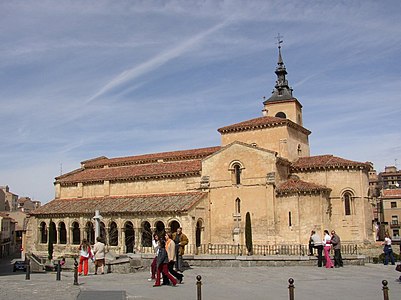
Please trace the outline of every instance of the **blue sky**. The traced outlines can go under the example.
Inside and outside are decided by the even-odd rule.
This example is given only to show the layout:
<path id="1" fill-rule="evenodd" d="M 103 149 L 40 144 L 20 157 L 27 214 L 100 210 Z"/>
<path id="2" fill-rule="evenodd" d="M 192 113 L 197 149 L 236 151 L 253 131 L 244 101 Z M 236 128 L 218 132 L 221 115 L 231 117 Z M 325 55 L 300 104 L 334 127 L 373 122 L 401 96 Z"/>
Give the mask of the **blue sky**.
<path id="1" fill-rule="evenodd" d="M 99 156 L 113 157 L 215 146 L 221 144 L 217 128 L 261 116 L 263 96 L 269 97 L 274 86 L 277 49 L 275 37 L 279 33 L 284 36 L 283 56 L 294 95 L 303 105 L 304 126 L 311 131 L 310 142 L 312 155 L 330 154 L 357 161 L 372 161 L 379 172 L 387 165 L 401 164 L 401 1 L 147 1 L 0 1 L 0 122 L 2 138 L 0 145 L 0 185 L 9 185 L 12 192 L 46 203 L 54 198 L 53 177 L 80 167 L 81 161 Z"/>

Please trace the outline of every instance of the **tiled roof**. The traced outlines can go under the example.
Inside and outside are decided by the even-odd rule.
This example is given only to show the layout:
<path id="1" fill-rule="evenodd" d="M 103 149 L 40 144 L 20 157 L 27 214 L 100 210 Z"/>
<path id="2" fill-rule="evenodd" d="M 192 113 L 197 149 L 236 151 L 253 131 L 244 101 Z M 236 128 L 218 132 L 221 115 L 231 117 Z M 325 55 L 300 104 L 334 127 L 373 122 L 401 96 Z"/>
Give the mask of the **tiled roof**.
<path id="1" fill-rule="evenodd" d="M 239 131 L 248 131 L 252 130 L 265 128 L 270 127 L 289 126 L 300 130 L 306 134 L 309 135 L 311 132 L 303 127 L 287 119 L 275 117 L 263 116 L 265 117 L 261 117 L 249 120 L 231 125 L 223 127 L 217 130 L 222 134 Z"/>
<path id="2" fill-rule="evenodd" d="M 63 183 L 94 182 L 108 180 L 110 181 L 117 180 L 157 178 L 181 176 L 189 176 L 200 174 L 201 168 L 201 160 L 191 160 L 187 161 L 166 162 L 138 165 L 133 165 L 117 167 L 107 168 L 83 169 L 85 168 L 80 169 L 56 178 L 56 182 Z"/>
<path id="3" fill-rule="evenodd" d="M 303 181 L 298 179 L 289 179 L 278 186 L 275 193 L 282 194 L 300 193 L 307 192 L 317 192 L 324 191 L 329 192 L 332 190 L 331 189 L 325 186 L 312 183 Z"/>
<path id="4" fill-rule="evenodd" d="M 186 212 L 191 208 L 207 194 L 200 192 L 188 192 L 186 193 L 156 194 L 150 195 L 114 196 L 91 198 L 57 199 L 50 202 L 30 213 L 32 215 L 77 214 L 77 215 L 94 214 L 96 210 L 99 210 L 101 215 L 114 214 L 118 213 L 137 214 L 164 213 Z"/>
<path id="5" fill-rule="evenodd" d="M 401 189 L 384 189 L 382 192 L 382 197 L 389 198 L 401 198 Z"/>
<path id="6" fill-rule="evenodd" d="M 102 167 L 106 165 L 110 167 L 114 166 L 131 165 L 135 164 L 152 163 L 162 160 L 165 161 L 173 161 L 193 159 L 201 159 L 212 154 L 217 151 L 221 149 L 220 145 L 215 147 L 213 147 L 194 149 L 177 151 L 167 152 L 148 154 L 133 156 L 112 158 L 110 159 L 104 156 L 81 162 L 85 168 L 93 168 Z"/>
<path id="7" fill-rule="evenodd" d="M 364 163 L 348 160 L 338 157 L 331 155 L 321 155 L 317 156 L 304 157 L 300 158 L 292 164 L 291 169 L 293 171 L 297 171 L 310 169 L 327 168 L 345 168 L 343 167 L 350 168 L 359 167 L 361 168 L 370 169 L 371 165 L 367 163 Z"/>

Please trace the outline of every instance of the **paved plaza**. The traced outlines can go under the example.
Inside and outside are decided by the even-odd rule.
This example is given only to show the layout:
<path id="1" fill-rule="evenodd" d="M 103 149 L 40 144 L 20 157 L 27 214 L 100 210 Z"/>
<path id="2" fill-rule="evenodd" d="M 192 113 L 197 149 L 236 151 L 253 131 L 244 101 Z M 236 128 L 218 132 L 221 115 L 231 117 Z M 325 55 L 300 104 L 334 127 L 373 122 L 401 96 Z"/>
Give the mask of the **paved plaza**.
<path id="1" fill-rule="evenodd" d="M 26 275 L 22 272 L 10 273 L 11 267 L 2 265 L 0 276 L 0 299 L 76 299 L 80 300 L 127 299 L 146 299 L 181 300 L 197 299 L 196 275 L 202 275 L 202 281 L 201 295 L 203 300 L 244 299 L 250 300 L 267 299 L 282 300 L 289 299 L 288 290 L 288 279 L 293 277 L 295 288 L 295 300 L 323 299 L 327 300 L 350 299 L 376 300 L 383 299 L 382 280 L 388 280 L 390 300 L 401 299 L 401 283 L 397 280 L 401 273 L 397 272 L 393 265 L 389 266 L 370 264 L 363 266 L 347 266 L 343 268 L 333 269 L 300 266 L 292 267 L 258 267 L 236 268 L 217 268 L 195 267 L 184 271 L 184 282 L 176 287 L 165 286 L 159 287 L 152 287 L 153 283 L 148 281 L 149 271 L 143 271 L 127 274 L 90 275 L 85 277 L 79 277 L 79 286 L 73 285 L 73 272 L 62 271 L 61 281 L 56 281 L 56 274 L 52 272 L 31 274 L 31 280 L 25 280 Z"/>

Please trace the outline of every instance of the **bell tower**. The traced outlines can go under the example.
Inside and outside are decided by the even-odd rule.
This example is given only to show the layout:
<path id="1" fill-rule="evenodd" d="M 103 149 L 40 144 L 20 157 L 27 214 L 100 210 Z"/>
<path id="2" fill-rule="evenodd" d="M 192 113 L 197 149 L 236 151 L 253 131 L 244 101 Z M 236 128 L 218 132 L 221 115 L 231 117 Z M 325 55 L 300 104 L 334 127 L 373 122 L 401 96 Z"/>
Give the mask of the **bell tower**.
<path id="1" fill-rule="evenodd" d="M 281 45 L 283 42 L 282 37 L 278 34 L 277 38 L 278 42 L 278 59 L 277 66 L 275 72 L 277 76 L 276 83 L 274 89 L 270 98 L 264 100 L 263 105 L 264 105 L 263 114 L 265 116 L 277 117 L 281 118 L 288 119 L 301 126 L 303 126 L 302 115 L 302 106 L 298 100 L 293 96 L 293 89 L 289 86 L 288 81 L 286 78 L 287 72 L 282 57 L 281 49 Z"/>

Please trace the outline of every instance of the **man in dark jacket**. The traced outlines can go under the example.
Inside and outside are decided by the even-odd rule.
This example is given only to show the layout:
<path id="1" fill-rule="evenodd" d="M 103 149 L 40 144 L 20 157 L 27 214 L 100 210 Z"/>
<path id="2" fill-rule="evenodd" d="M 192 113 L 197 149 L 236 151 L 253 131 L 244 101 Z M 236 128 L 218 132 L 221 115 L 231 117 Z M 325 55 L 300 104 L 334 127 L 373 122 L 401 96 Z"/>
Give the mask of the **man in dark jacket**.
<path id="1" fill-rule="evenodd" d="M 175 243 L 176 247 L 176 270 L 182 272 L 183 270 L 183 258 L 182 256 L 184 255 L 185 247 L 188 243 L 188 239 L 186 235 L 182 233 L 182 229 L 180 226 L 177 230 L 177 232 L 173 233 L 173 234 L 172 238 Z"/>
<path id="2" fill-rule="evenodd" d="M 335 262 L 334 264 L 336 268 L 343 267 L 343 263 L 341 253 L 341 243 L 340 238 L 333 229 L 331 232 L 331 244 L 333 245 L 334 253 L 334 258 Z"/>

